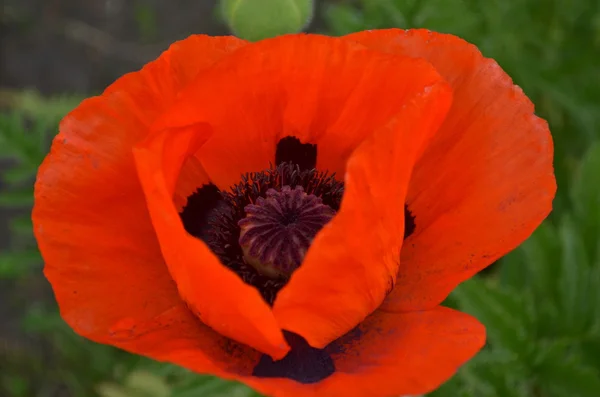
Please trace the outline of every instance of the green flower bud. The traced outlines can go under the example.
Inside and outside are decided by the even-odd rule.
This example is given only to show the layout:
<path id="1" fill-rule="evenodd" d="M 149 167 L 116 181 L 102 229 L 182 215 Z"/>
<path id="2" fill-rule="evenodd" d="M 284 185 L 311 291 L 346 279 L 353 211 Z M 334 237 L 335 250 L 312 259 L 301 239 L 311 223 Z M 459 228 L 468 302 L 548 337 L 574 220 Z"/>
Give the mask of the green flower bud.
<path id="1" fill-rule="evenodd" d="M 251 41 L 255 41 L 284 34 L 299 32 L 309 24 L 312 18 L 314 6 L 312 0 L 221 0 L 222 14 L 233 34 L 241 38 Z"/>

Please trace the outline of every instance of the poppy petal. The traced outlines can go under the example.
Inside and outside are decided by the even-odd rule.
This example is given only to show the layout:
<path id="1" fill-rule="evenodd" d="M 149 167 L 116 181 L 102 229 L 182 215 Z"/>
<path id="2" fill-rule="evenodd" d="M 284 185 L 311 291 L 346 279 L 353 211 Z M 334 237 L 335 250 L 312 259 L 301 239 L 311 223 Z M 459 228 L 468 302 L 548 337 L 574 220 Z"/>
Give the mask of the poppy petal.
<path id="1" fill-rule="evenodd" d="M 178 212 L 182 211 L 186 205 L 190 196 L 197 191 L 199 187 L 210 182 L 208 175 L 202 166 L 199 159 L 193 155 L 185 161 L 176 182 L 173 196 L 173 200 L 177 208 Z"/>
<path id="2" fill-rule="evenodd" d="M 470 315 L 443 307 L 438 307 L 428 311 L 405 313 L 393 313 L 379 310 L 369 317 L 354 330 L 328 347 L 335 362 L 337 373 L 343 375 L 342 381 L 348 390 L 343 396 L 375 396 L 422 395 L 434 390 L 456 373 L 457 369 L 476 354 L 485 345 L 485 327 Z"/>
<path id="3" fill-rule="evenodd" d="M 453 105 L 441 129 L 415 168 L 407 198 L 409 207 L 415 217 L 416 229 L 403 248 L 397 287 L 387 299 L 386 307 L 398 310 L 412 310 L 432 307 L 440 303 L 455 286 L 495 261 L 525 240 L 550 212 L 556 187 L 553 171 L 553 145 L 547 123 L 534 115 L 534 106 L 495 61 L 483 57 L 476 47 L 454 36 L 422 30 L 391 30 L 359 32 L 345 37 L 349 40 L 357 41 L 374 49 L 397 54 L 424 58 L 433 64 L 454 89 Z"/>
<path id="4" fill-rule="evenodd" d="M 180 309 L 169 310 L 148 323 L 138 325 L 137 338 L 128 342 L 127 335 L 120 335 L 119 346 L 131 352 L 143 354 L 156 360 L 174 363 L 199 373 L 211 373 L 227 379 L 240 381 L 266 395 L 274 397 L 360 397 L 364 396 L 381 397 L 396 395 L 420 395 L 435 389 L 454 374 L 458 368 L 478 352 L 485 342 L 485 328 L 472 316 L 443 307 L 438 307 L 428 311 L 405 313 L 394 313 L 378 310 L 352 331 L 330 344 L 325 350 L 334 360 L 336 372 L 321 382 L 308 384 L 281 378 L 261 378 L 249 375 L 260 353 L 219 336 L 207 327 L 200 331 L 189 327 L 193 322 L 190 314 L 177 313 Z M 178 334 L 170 334 L 170 327 L 174 325 Z"/>
<path id="5" fill-rule="evenodd" d="M 238 343 L 218 333 L 203 323 L 179 299 L 179 304 L 151 318 L 144 319 L 136 318 L 125 318 L 114 324 L 110 329 L 108 338 L 90 338 L 96 342 L 105 343 L 118 347 L 131 353 L 138 354 L 163 362 L 169 362 L 195 371 L 199 373 L 231 378 L 250 375 L 259 358 L 261 353 L 249 347 Z M 174 298 L 177 293 L 173 285 Z"/>
<path id="6" fill-rule="evenodd" d="M 36 238 L 45 263 L 44 271 L 53 288 L 63 318 L 78 333 L 95 341 L 125 347 L 113 337 L 115 329 L 126 325 L 133 329 L 127 349 L 134 350 L 137 336 L 135 325 L 150 322 L 164 315 L 171 321 L 183 322 L 188 329 L 198 327 L 196 347 L 203 344 L 204 326 L 197 322 L 190 322 L 190 317 L 170 317 L 185 308 L 164 262 L 148 213 L 143 192 L 138 181 L 131 151 L 135 144 L 145 137 L 156 116 L 172 103 L 178 90 L 193 76 L 244 42 L 234 38 L 213 38 L 206 36 L 194 36 L 173 45 L 156 60 L 137 72 L 126 75 L 117 81 L 100 96 L 88 99 L 63 119 L 49 155 L 41 165 L 35 187 L 35 203 L 32 216 Z M 177 342 L 177 326 L 160 331 Z M 201 351 L 196 351 L 198 362 L 207 362 Z"/>
<path id="7" fill-rule="evenodd" d="M 265 170 L 275 162 L 277 143 L 290 135 L 303 142 L 317 145 L 317 168 L 344 175 L 346 161 L 351 152 L 368 134 L 387 123 L 398 111 L 405 100 L 440 80 L 439 75 L 427 62 L 368 50 L 364 46 L 335 38 L 316 35 L 290 35 L 250 44 L 224 59 L 190 85 L 170 112 L 156 125 L 156 129 L 183 127 L 200 123 L 209 123 L 215 132 L 197 154 L 211 179 L 222 191 L 239 182 L 241 174 Z"/>
<path id="8" fill-rule="evenodd" d="M 304 337 L 312 347 L 321 348 L 352 329 L 378 307 L 395 283 L 404 232 L 404 207 L 397 203 L 403 203 L 414 163 L 426 144 L 441 124 L 451 103 L 451 90 L 444 81 L 426 88 L 422 93 L 406 103 L 394 120 L 385 127 L 369 136 L 351 155 L 347 165 L 344 196 L 339 212 L 316 236 L 302 264 L 276 298 L 273 310 L 281 327 Z"/>
<path id="9" fill-rule="evenodd" d="M 475 355 L 485 343 L 485 328 L 470 315 L 442 307 L 426 311 L 405 313 L 392 313 L 378 310 L 351 332 L 329 345 L 325 350 L 330 353 L 335 362 L 336 372 L 321 382 L 310 384 L 303 384 L 289 379 L 236 376 L 231 377 L 245 383 L 263 394 L 274 397 L 361 397 L 366 396 L 377 397 L 421 395 L 432 391 L 456 373 L 457 369 Z"/>
<path id="10" fill-rule="evenodd" d="M 176 130 L 168 130 L 154 134 L 134 149 L 134 155 L 141 183 L 145 193 L 149 212 L 165 259 L 172 277 L 177 284 L 179 292 L 193 312 L 197 314 L 201 320 L 221 334 L 257 349 L 276 358 L 282 358 L 289 349 L 277 324 L 270 308 L 256 289 L 246 284 L 233 272 L 224 266 L 205 243 L 186 232 L 172 198 L 181 168 L 185 161 L 192 156 L 211 135 L 211 128 L 205 124 Z"/>

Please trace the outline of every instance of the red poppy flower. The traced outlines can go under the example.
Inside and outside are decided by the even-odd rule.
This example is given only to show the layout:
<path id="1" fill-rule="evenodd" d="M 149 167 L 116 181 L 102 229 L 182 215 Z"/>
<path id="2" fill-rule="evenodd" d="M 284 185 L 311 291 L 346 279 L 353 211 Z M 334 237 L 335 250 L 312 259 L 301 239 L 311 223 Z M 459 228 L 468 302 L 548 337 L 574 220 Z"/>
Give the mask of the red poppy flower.
<path id="1" fill-rule="evenodd" d="M 555 188 L 552 165 L 552 142 L 546 123 L 533 115 L 533 105 L 494 61 L 484 58 L 475 47 L 455 37 L 421 30 L 366 31 L 338 39 L 315 35 L 291 35 L 251 44 L 232 37 L 193 36 L 178 43 L 140 71 L 123 76 L 99 96 L 86 100 L 66 117 L 37 178 L 33 217 L 36 235 L 63 317 L 77 333 L 90 339 L 200 372 L 238 380 L 270 396 L 382 396 L 423 394 L 439 386 L 484 345 L 484 328 L 469 315 L 438 306 L 454 287 L 521 243 L 549 213 Z"/>

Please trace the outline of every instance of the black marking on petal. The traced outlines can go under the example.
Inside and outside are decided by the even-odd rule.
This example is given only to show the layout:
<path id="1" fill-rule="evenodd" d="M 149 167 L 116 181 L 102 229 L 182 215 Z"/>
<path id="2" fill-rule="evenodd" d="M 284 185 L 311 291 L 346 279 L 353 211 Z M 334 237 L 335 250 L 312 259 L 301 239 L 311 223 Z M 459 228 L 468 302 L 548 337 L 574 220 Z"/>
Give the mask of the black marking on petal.
<path id="1" fill-rule="evenodd" d="M 253 376 L 267 378 L 288 378 L 304 384 L 310 384 L 319 382 L 332 375 L 335 371 L 335 367 L 333 359 L 326 350 L 311 347 L 303 337 L 297 334 L 284 330 L 283 333 L 285 338 L 291 349 L 289 353 L 281 360 L 275 362 L 269 355 L 262 355 L 252 374 Z"/>
<path id="2" fill-rule="evenodd" d="M 325 347 L 325 349 L 328 353 L 334 357 L 338 355 L 348 355 L 353 354 L 352 347 L 360 343 L 361 339 L 365 336 L 365 330 L 360 326 L 364 323 L 361 323 L 351 330 L 342 336 L 335 340 Z"/>
<path id="3" fill-rule="evenodd" d="M 290 136 L 283 138 L 278 142 L 276 150 L 275 165 L 279 165 L 282 163 L 292 163 L 297 165 L 300 169 L 302 171 L 310 170 L 316 167 L 317 155 L 317 145 L 313 144 L 304 144 L 296 137 Z"/>
<path id="4" fill-rule="evenodd" d="M 404 208 L 405 216 L 405 220 L 404 239 L 405 239 L 412 235 L 416 228 L 415 217 L 410 210 L 409 210 L 407 205 L 405 204 Z"/>
<path id="5" fill-rule="evenodd" d="M 185 230 L 192 235 L 206 241 L 210 228 L 210 223 L 214 210 L 223 204 L 223 198 L 221 193 L 217 187 L 213 184 L 205 184 L 188 197 L 186 205 L 180 214 Z"/>

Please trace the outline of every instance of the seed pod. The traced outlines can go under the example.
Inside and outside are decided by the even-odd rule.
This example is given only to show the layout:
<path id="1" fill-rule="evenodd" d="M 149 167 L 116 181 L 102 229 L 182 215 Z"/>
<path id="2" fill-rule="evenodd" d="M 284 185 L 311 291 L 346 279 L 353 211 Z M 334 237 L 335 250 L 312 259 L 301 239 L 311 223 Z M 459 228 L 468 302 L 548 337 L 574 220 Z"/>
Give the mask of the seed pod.
<path id="1" fill-rule="evenodd" d="M 234 35 L 250 41 L 254 41 L 289 33 L 296 33 L 304 29 L 311 21 L 313 14 L 314 4 L 313 0 L 221 0 L 222 15 Z"/>

